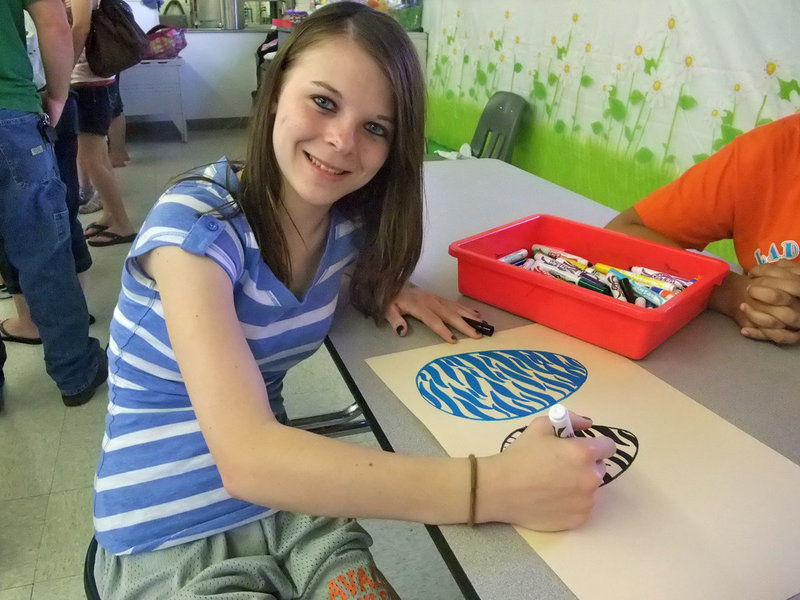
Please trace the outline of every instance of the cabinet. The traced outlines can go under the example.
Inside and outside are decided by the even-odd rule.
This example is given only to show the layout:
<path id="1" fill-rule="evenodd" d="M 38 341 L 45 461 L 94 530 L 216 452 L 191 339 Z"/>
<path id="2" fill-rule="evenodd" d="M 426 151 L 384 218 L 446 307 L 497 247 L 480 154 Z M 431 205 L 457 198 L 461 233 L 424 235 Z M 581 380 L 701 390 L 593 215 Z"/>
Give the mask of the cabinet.
<path id="1" fill-rule="evenodd" d="M 146 60 L 131 68 L 124 71 L 120 78 L 120 91 L 124 106 L 124 113 L 129 116 L 150 115 L 167 115 L 176 126 L 184 143 L 188 141 L 188 135 L 181 88 L 181 70 L 183 66 L 183 59 L 179 57 L 174 59 Z"/>

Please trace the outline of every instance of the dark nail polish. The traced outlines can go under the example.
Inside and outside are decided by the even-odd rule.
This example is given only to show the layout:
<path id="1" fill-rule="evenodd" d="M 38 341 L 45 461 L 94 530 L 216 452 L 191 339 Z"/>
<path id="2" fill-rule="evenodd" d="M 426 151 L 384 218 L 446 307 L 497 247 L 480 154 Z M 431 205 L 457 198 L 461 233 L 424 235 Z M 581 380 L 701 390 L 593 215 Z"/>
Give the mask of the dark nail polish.
<path id="1" fill-rule="evenodd" d="M 396 328 L 396 331 L 398 335 L 402 335 L 404 329 L 402 325 L 401 325 Z"/>

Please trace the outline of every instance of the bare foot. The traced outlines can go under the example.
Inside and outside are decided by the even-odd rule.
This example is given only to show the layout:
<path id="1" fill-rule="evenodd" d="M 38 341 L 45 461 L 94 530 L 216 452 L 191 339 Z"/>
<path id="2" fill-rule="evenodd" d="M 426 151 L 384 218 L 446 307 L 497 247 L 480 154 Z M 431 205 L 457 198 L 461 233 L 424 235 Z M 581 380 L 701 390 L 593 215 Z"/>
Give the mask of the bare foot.
<path id="1" fill-rule="evenodd" d="M 109 158 L 113 167 L 117 168 L 120 167 L 125 167 L 127 162 L 129 162 L 131 159 L 127 152 L 118 155 L 114 154 L 109 154 Z"/>

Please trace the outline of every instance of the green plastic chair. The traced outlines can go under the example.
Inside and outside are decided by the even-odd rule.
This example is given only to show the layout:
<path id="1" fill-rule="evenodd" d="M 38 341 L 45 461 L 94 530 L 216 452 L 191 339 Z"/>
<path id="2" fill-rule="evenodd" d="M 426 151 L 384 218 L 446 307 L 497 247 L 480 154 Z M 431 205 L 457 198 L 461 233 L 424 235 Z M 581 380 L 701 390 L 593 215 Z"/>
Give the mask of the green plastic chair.
<path id="1" fill-rule="evenodd" d="M 479 158 L 496 158 L 510 163 L 522 118 L 528 104 L 526 100 L 517 94 L 509 91 L 498 91 L 488 101 L 482 113 L 470 145 L 473 156 Z"/>

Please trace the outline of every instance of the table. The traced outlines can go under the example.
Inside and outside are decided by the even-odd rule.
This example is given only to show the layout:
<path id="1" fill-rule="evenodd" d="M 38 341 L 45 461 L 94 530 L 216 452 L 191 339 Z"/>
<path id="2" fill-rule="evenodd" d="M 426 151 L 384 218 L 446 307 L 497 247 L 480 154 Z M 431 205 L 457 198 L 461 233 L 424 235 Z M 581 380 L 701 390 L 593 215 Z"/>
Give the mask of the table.
<path id="1" fill-rule="evenodd" d="M 124 111 L 127 116 L 157 115 L 166 114 L 179 130 L 183 143 L 189 142 L 181 88 L 181 71 L 183 64 L 183 59 L 179 57 L 172 59 L 146 60 L 126 70 L 120 77 L 120 92 L 124 106 Z"/>
<path id="2" fill-rule="evenodd" d="M 800 437 L 795 426 L 800 420 L 800 346 L 784 347 L 744 339 L 730 319 L 712 311 L 704 312 L 637 364 L 799 465 Z M 416 284 L 448 298 L 458 298 L 456 261 L 446 251 L 450 242 L 534 213 L 547 213 L 600 226 L 606 224 L 617 212 L 501 161 L 490 159 L 471 160 L 426 162 L 424 184 L 426 199 L 425 238 L 421 260 L 411 279 Z M 387 327 L 378 329 L 347 303 L 343 293 L 328 345 L 350 388 L 358 398 L 384 448 L 407 454 L 445 455 L 440 446 L 364 362 L 365 358 L 440 343 L 441 339 L 421 325 L 412 323 L 412 333 L 402 339 Z M 509 525 L 491 524 L 472 529 L 462 525 L 428 528 L 466 597 L 484 600 L 567 600 L 575 596 Z M 480 309 L 482 316 L 500 330 L 520 326 L 530 321 L 465 297 L 464 302 Z"/>

